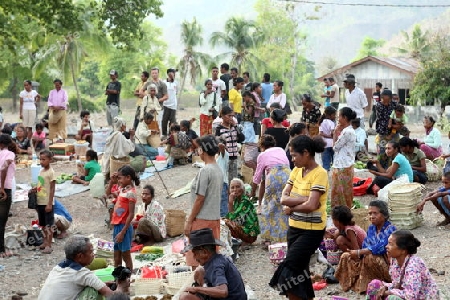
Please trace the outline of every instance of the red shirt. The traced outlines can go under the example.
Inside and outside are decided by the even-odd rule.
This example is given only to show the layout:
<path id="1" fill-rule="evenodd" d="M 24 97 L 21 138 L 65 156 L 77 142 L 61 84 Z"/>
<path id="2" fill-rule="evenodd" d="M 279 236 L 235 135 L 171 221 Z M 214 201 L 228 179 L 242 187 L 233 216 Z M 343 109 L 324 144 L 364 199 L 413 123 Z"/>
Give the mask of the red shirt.
<path id="1" fill-rule="evenodd" d="M 120 189 L 119 195 L 115 204 L 111 222 L 111 224 L 116 225 L 121 224 L 125 224 L 128 217 L 130 213 L 134 215 L 134 211 L 132 212 L 129 211 L 129 202 L 137 203 L 137 198 L 136 191 L 135 187 L 129 186 L 124 188 Z"/>
<path id="2" fill-rule="evenodd" d="M 271 123 L 270 118 L 264 118 L 261 122 L 262 125 L 263 123 L 266 127 L 267 128 L 272 128 L 273 126 L 272 121 Z M 285 120 L 281 123 L 284 127 L 288 128 L 290 125 L 289 121 Z"/>

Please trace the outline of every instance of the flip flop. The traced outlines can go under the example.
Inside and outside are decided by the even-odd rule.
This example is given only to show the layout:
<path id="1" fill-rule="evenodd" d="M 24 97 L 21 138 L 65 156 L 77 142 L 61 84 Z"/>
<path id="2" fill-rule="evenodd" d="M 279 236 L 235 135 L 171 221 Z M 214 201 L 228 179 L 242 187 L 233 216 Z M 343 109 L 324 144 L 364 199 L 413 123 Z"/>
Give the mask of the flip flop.
<path id="1" fill-rule="evenodd" d="M 45 249 L 40 252 L 43 254 L 51 254 L 53 251 L 53 249 L 49 247 L 46 247 Z"/>

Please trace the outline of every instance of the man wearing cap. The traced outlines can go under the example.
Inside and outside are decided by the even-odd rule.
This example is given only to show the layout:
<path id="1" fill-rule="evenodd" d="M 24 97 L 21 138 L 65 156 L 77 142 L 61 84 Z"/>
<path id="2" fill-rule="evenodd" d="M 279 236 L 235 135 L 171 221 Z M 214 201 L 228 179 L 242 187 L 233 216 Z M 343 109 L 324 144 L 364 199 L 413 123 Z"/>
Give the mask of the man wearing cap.
<path id="1" fill-rule="evenodd" d="M 192 287 L 186 288 L 184 293 L 181 295 L 180 300 L 211 300 L 215 299 L 238 300 L 246 300 L 247 298 L 244 284 L 241 275 L 233 263 L 228 259 L 222 255 L 216 252 L 216 247 L 225 245 L 219 240 L 215 239 L 210 227 L 190 232 L 190 242 L 182 252 L 192 251 L 196 259 L 202 267 L 197 268 L 194 276 L 195 282 Z"/>
<path id="2" fill-rule="evenodd" d="M 109 74 L 111 80 L 108 84 L 106 88 L 105 95 L 107 95 L 106 106 L 106 113 L 108 125 L 112 126 L 114 118 L 119 115 L 120 103 L 120 99 L 121 83 L 117 80 L 118 76 L 118 72 L 115 70 L 111 70 Z"/>
<path id="3" fill-rule="evenodd" d="M 154 66 L 151 70 L 151 82 L 149 83 L 152 83 L 156 85 L 157 91 L 156 97 L 161 106 L 163 106 L 163 102 L 167 100 L 168 99 L 168 95 L 167 86 L 165 82 L 159 79 L 159 68 L 155 67 Z M 163 127 L 162 126 L 162 119 L 163 118 L 159 119 L 159 128 Z M 147 90 L 147 94 L 149 94 L 149 90 Z"/>
<path id="4" fill-rule="evenodd" d="M 354 74 L 348 74 L 344 81 L 344 85 L 346 89 L 345 95 L 348 107 L 354 110 L 357 116 L 360 120 L 360 127 L 365 130 L 364 119 L 364 110 L 368 105 L 366 96 L 362 90 L 358 87 L 356 87 L 356 82 Z"/>
<path id="5" fill-rule="evenodd" d="M 162 135 L 167 136 L 169 126 L 169 129 L 171 124 L 176 123 L 177 96 L 178 84 L 175 80 L 175 73 L 179 70 L 171 68 L 167 70 L 167 76 L 166 83 L 168 96 L 167 100 L 163 102 L 163 107 L 164 107 L 162 119 Z"/>

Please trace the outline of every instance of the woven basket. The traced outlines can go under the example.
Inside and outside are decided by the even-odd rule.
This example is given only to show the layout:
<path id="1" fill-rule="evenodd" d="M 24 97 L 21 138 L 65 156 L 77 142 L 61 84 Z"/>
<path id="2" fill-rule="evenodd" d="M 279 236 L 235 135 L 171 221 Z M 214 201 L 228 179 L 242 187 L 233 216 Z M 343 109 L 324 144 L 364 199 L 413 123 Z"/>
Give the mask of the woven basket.
<path id="1" fill-rule="evenodd" d="M 166 277 L 168 281 L 168 286 L 172 288 L 178 288 L 178 290 L 186 284 L 192 277 L 192 271 L 186 271 L 188 272 L 173 273 L 169 273 Z"/>
<path id="2" fill-rule="evenodd" d="M 246 166 L 247 165 L 242 165 L 241 170 L 241 174 L 243 177 L 243 179 L 244 183 L 248 184 L 252 184 L 253 180 L 253 177 L 254 173 L 253 169 Z"/>
<path id="3" fill-rule="evenodd" d="M 165 211 L 166 217 L 166 225 L 167 235 L 170 237 L 175 237 L 181 235 L 182 233 L 183 235 L 186 216 L 185 212 L 181 210 L 167 210 Z"/>
<path id="4" fill-rule="evenodd" d="M 364 208 L 359 208 L 361 209 L 352 209 L 351 211 L 353 215 L 353 220 L 356 222 L 354 223 L 363 229 L 363 230 L 367 232 L 368 228 L 370 225 L 371 224 L 368 217 L 368 210 Z"/>
<path id="5" fill-rule="evenodd" d="M 134 285 L 135 294 L 138 295 L 153 295 L 160 294 L 163 280 L 159 279 L 147 278 L 139 278 L 135 280 Z"/>
<path id="6" fill-rule="evenodd" d="M 324 244 L 325 250 L 334 251 L 338 249 L 336 248 L 338 248 L 336 243 L 334 239 L 324 239 Z"/>
<path id="7" fill-rule="evenodd" d="M 340 260 L 340 258 L 343 252 L 339 250 L 340 251 L 327 251 L 327 260 L 329 264 L 334 265 L 338 265 Z"/>
<path id="8" fill-rule="evenodd" d="M 117 171 L 122 167 L 126 165 L 130 165 L 130 157 L 126 157 L 118 159 L 113 157 L 110 157 L 110 175 L 111 177 L 113 173 Z"/>

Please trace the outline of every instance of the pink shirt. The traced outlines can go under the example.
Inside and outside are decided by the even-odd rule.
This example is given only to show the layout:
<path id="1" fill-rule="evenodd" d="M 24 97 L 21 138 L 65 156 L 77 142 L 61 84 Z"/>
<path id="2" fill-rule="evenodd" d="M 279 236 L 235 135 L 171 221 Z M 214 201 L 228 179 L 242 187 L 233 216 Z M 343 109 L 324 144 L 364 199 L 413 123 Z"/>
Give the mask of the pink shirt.
<path id="1" fill-rule="evenodd" d="M 64 107 L 64 109 L 67 109 L 68 97 L 67 93 L 65 90 L 61 89 L 58 91 L 55 89 L 50 91 L 48 101 L 48 107 L 59 106 Z"/>
<path id="2" fill-rule="evenodd" d="M 37 134 L 37 133 L 35 130 L 32 135 L 32 137 L 35 137 L 45 139 L 42 142 L 44 146 L 45 144 L 46 133 L 43 131 L 42 130 L 41 134 Z"/>
<path id="3" fill-rule="evenodd" d="M 13 185 L 12 183 L 15 175 L 16 166 L 15 163 L 15 154 L 7 149 L 2 149 L 4 150 L 0 150 L 0 168 L 4 165 L 6 161 L 11 160 L 12 160 L 8 167 L 7 174 L 5 180 L 4 189 L 12 189 Z M 0 183 L 2 179 L 1 176 L 1 171 L 0 173 Z"/>
<path id="4" fill-rule="evenodd" d="M 267 176 L 272 167 L 281 165 L 285 165 L 289 167 L 289 161 L 287 157 L 286 153 L 282 148 L 278 147 L 271 147 L 260 154 L 257 159 L 257 167 L 255 173 L 253 177 L 253 182 L 260 185 L 264 171 Z"/>

